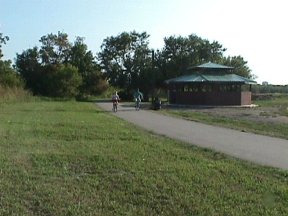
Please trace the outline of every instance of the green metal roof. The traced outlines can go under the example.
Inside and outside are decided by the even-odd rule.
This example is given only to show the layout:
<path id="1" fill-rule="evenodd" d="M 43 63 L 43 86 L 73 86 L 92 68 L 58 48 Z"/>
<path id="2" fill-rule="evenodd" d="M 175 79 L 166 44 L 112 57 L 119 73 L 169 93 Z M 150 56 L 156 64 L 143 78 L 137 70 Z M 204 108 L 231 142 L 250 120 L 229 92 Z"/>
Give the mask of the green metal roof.
<path id="1" fill-rule="evenodd" d="M 223 65 L 210 62 L 206 63 L 196 66 L 186 68 L 189 70 L 190 69 L 194 70 L 203 69 L 225 69 L 223 70 L 228 69 L 233 69 L 233 67 L 231 67 Z"/>
<path id="2" fill-rule="evenodd" d="M 174 83 L 202 83 L 206 82 L 225 83 L 229 83 L 248 84 L 256 84 L 256 82 L 247 78 L 239 76 L 235 74 L 219 74 L 215 75 L 211 74 L 204 74 L 196 73 L 194 74 L 181 76 L 173 79 L 166 80 L 165 83 L 169 84 Z"/>
<path id="3" fill-rule="evenodd" d="M 229 73 L 228 72 L 228 71 L 233 69 L 233 67 L 208 62 L 208 63 L 203 64 L 198 66 L 187 68 L 193 70 L 192 74 L 188 75 L 186 75 L 171 79 L 164 81 L 168 84 L 173 83 L 200 83 L 207 82 L 224 83 L 228 83 L 249 84 L 256 84 L 256 82 L 247 78 L 235 74 Z"/>

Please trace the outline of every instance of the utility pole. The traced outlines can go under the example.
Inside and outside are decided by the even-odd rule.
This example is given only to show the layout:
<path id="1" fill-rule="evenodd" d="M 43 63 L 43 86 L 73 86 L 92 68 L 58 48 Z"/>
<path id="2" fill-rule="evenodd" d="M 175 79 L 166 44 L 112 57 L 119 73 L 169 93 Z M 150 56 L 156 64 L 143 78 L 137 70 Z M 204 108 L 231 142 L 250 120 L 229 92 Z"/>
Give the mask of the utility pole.
<path id="1" fill-rule="evenodd" d="M 154 99 L 155 87 L 155 79 L 156 79 L 155 75 L 154 66 L 155 56 L 154 49 L 152 49 L 152 63 L 151 65 L 152 69 L 151 67 L 152 75 L 152 103 L 154 103 Z"/>

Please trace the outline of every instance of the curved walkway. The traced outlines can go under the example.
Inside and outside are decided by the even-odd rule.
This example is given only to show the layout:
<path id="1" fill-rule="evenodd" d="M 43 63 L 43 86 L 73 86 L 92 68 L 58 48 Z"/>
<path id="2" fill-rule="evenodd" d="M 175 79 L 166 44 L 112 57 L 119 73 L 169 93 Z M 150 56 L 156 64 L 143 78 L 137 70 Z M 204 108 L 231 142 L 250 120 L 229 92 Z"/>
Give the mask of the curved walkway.
<path id="1" fill-rule="evenodd" d="M 143 110 L 135 111 L 134 107 L 129 107 L 124 104 L 119 106 L 118 111 L 115 115 L 123 119 L 155 133 L 167 136 L 171 138 L 183 141 L 201 147 L 212 149 L 235 157 L 262 165 L 274 167 L 288 170 L 288 140 L 242 132 L 235 130 L 208 125 L 200 123 L 162 115 L 154 112 Z M 107 111 L 111 111 L 112 107 L 111 103 L 97 103 L 98 106 Z"/>

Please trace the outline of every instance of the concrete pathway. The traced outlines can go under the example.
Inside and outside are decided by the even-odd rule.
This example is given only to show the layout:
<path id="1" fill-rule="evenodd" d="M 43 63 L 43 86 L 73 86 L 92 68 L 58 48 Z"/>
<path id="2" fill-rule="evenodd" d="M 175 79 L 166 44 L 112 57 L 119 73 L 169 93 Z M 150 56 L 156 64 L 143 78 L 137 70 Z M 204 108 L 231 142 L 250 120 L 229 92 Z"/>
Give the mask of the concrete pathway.
<path id="1" fill-rule="evenodd" d="M 101 108 L 112 113 L 121 118 L 125 120 L 155 133 L 167 136 L 171 138 L 179 140 L 201 147 L 212 149 L 235 157 L 262 165 L 285 169 L 288 170 L 288 140 L 253 134 L 215 126 L 208 125 L 200 123 L 157 114 L 158 113 L 145 110 L 135 111 L 134 107 L 129 106 L 125 104 L 120 105 L 116 114 L 112 112 L 112 104 L 102 102 L 96 104 Z"/>

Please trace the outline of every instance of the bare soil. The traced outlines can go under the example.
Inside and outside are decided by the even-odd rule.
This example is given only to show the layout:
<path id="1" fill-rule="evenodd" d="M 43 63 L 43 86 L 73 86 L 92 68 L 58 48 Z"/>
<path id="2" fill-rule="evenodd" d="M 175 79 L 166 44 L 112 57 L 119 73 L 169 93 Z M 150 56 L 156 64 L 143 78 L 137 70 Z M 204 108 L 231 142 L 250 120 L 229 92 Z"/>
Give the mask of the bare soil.
<path id="1" fill-rule="evenodd" d="M 223 117 L 226 117 L 236 119 L 248 120 L 261 123 L 274 123 L 279 124 L 284 123 L 282 124 L 288 123 L 288 116 L 284 116 L 279 113 L 281 113 L 277 107 L 266 107 L 253 106 L 249 107 L 190 107 L 189 109 L 185 108 L 183 109 L 188 110 L 195 111 L 204 113 L 208 113 L 212 115 Z"/>

